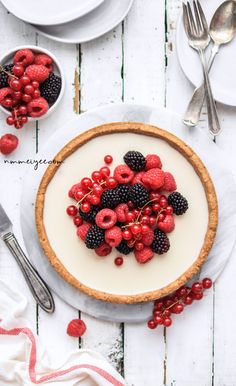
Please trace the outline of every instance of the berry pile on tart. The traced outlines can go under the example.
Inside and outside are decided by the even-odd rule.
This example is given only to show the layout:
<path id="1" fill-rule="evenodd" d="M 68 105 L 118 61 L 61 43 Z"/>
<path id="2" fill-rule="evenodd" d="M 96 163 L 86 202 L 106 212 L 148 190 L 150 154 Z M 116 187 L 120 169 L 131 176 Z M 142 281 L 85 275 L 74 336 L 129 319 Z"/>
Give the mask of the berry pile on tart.
<path id="1" fill-rule="evenodd" d="M 93 171 L 90 177 L 85 177 L 79 182 L 72 186 L 68 193 L 70 198 L 76 200 L 74 204 L 67 207 L 67 214 L 72 217 L 77 230 L 77 235 L 85 244 L 88 249 L 93 249 L 98 256 L 108 256 L 114 247 L 120 255 L 128 255 L 133 252 L 138 263 L 144 264 L 150 261 L 156 255 L 162 255 L 169 251 L 170 245 L 168 234 L 175 230 L 175 216 L 183 215 L 188 210 L 188 200 L 177 191 L 177 186 L 174 176 L 169 172 L 163 170 L 161 158 L 156 154 L 149 154 L 145 156 L 140 151 L 129 151 L 123 156 L 124 164 L 113 166 L 113 174 L 109 166 L 113 161 L 112 155 L 106 155 L 104 159 L 106 166 L 101 167 L 99 171 Z M 114 261 L 117 266 L 122 265 L 124 261 L 123 256 L 117 256 Z"/>

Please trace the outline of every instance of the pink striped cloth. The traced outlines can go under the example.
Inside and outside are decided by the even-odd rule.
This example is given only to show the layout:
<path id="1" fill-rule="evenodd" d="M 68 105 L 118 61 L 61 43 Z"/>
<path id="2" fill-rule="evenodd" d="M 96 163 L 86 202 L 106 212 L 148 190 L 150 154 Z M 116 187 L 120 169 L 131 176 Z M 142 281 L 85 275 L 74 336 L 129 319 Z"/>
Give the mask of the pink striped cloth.
<path id="1" fill-rule="evenodd" d="M 32 332 L 28 323 L 24 318 L 24 314 L 27 304 L 26 299 L 21 295 L 10 289 L 6 283 L 0 281 L 0 386 L 30 386 L 38 384 L 43 384 L 55 386 L 123 386 L 128 385 L 124 380 L 105 359 L 98 353 L 91 350 L 77 350 L 69 354 L 63 362 L 55 368 L 49 363 L 46 353 L 42 349 L 41 345 L 37 343 L 37 339 Z"/>

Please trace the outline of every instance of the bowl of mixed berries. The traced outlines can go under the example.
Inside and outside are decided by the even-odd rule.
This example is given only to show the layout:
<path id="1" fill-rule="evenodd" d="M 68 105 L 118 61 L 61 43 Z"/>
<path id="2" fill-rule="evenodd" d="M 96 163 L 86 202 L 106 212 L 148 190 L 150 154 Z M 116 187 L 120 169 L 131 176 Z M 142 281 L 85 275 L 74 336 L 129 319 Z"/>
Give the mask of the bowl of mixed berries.
<path id="1" fill-rule="evenodd" d="M 8 52 L 0 60 L 0 109 L 7 114 L 6 123 L 11 126 L 15 126 L 16 129 L 20 129 L 29 121 L 42 119 L 48 117 L 54 110 L 61 99 L 64 89 L 64 81 L 63 72 L 60 64 L 54 55 L 46 49 L 35 46 L 24 46 L 22 47 L 17 47 Z"/>

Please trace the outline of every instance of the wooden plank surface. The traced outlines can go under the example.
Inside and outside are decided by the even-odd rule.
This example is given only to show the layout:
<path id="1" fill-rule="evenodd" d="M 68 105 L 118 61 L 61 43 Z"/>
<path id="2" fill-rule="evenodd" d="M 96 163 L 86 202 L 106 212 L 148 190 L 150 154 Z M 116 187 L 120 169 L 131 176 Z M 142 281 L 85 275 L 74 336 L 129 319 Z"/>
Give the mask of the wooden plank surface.
<path id="1" fill-rule="evenodd" d="M 151 331 L 147 329 L 145 323 L 123 325 L 99 321 L 68 306 L 55 295 L 56 311 L 52 317 L 37 308 L 15 262 L 1 241 L 0 246 L 0 278 L 9 282 L 9 276 L 14 279 L 15 289 L 25 295 L 29 301 L 27 317 L 47 347 L 52 360 L 64 357 L 68 351 L 79 347 L 95 349 L 103 354 L 125 376 L 128 383 L 134 386 L 236 386 L 236 337 L 234 330 L 236 312 L 233 302 L 236 284 L 234 279 L 236 252 L 234 249 L 230 262 L 212 291 L 210 291 L 202 302 L 197 303 L 176 319 L 173 327 L 166 332 L 162 329 Z M 95 41 L 80 45 L 69 45 L 53 42 L 35 33 L 33 29 L 10 15 L 0 4 L 1 53 L 17 45 L 35 44 L 52 50 L 61 62 L 64 68 L 66 79 L 66 90 L 63 100 L 56 113 L 43 122 L 29 124 L 17 133 L 20 139 L 20 147 L 11 159 L 23 159 L 41 150 L 48 137 L 59 127 L 69 122 L 78 114 L 101 105 L 120 102 L 149 104 L 164 106 L 182 115 L 192 92 L 192 87 L 183 75 L 178 62 L 175 43 L 175 31 L 181 5 L 181 0 L 134 0 L 134 5 L 125 21 L 112 31 Z M 0 156 L 0 193 L 1 201 L 14 221 L 14 229 L 21 242 L 19 199 L 24 172 L 23 168 L 4 165 L 2 156 Z M 236 109 L 223 106 L 218 106 L 224 132 L 217 138 L 217 145 L 227 153 L 227 161 L 236 175 L 235 142 L 236 138 L 235 123 Z M 80 315 L 87 324 L 87 332 L 80 341 L 67 336 L 65 332 L 67 323 Z M 14 129 L 6 127 L 4 114 L 0 113 L 0 133 L 9 132 L 15 133 Z M 207 130 L 206 114 L 202 114 L 200 128 Z M 7 190 L 4 184 L 7 179 Z"/>

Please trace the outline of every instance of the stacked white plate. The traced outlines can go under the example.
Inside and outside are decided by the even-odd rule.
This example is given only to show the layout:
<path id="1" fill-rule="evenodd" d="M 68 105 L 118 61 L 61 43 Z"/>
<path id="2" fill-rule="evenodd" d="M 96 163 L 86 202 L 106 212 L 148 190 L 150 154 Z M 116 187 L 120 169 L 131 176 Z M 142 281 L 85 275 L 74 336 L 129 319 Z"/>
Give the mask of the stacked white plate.
<path id="1" fill-rule="evenodd" d="M 1 0 L 3 4 L 8 10 L 11 13 L 20 19 L 30 24 L 40 33 L 45 36 L 54 40 L 66 43 L 83 43 L 94 39 L 106 33 L 119 24 L 125 17 L 132 6 L 133 0 L 49 0 L 40 0 L 40 2 L 35 2 L 31 0 L 23 0 L 19 1 L 11 0 Z"/>

